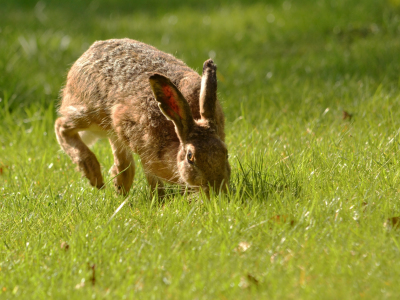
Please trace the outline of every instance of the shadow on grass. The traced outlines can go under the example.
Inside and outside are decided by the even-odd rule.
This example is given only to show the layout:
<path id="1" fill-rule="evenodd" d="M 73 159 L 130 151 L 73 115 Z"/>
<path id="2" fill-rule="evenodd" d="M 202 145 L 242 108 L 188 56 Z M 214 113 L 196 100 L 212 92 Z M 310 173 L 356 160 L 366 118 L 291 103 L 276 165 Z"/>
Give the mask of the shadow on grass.
<path id="1" fill-rule="evenodd" d="M 234 178 L 231 178 L 231 189 L 233 194 L 240 195 L 240 198 L 244 199 L 249 198 L 253 200 L 265 201 L 268 200 L 269 196 L 275 194 L 296 199 L 300 197 L 302 189 L 300 177 L 293 166 L 288 167 L 281 164 L 278 166 L 278 170 L 273 171 L 265 166 L 262 159 L 257 161 L 255 160 L 245 166 L 244 166 L 239 161 L 239 171 Z"/>

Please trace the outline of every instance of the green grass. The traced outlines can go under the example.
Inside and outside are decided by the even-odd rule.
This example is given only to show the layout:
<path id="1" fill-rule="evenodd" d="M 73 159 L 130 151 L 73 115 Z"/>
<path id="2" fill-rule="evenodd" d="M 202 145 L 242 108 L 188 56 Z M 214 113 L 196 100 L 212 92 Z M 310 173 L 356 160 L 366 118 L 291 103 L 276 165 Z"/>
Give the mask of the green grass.
<path id="1" fill-rule="evenodd" d="M 387 220 L 400 215 L 400 128 L 400 4 L 399 0 L 383 1 L 272 1 L 266 4 L 262 1 L 162 1 L 58 1 L 52 0 L 36 2 L 12 0 L 4 2 L 0 14 L 0 299 L 87 299 L 91 298 L 200 299 L 397 299 L 400 292 L 400 231 Z M 228 194 L 195 201 L 176 194 L 173 186 L 163 206 L 151 198 L 137 157 L 137 176 L 128 198 L 117 196 L 110 185 L 101 191 L 91 188 L 57 144 L 53 128 L 59 91 L 73 62 L 96 40 L 123 37 L 138 39 L 179 57 L 199 71 L 204 60 L 212 55 L 218 65 L 219 94 L 227 119 L 226 132 L 232 170 L 231 190 Z M 112 153 L 105 140 L 93 147 L 102 164 L 106 180 L 110 180 L 107 170 L 112 166 Z M 343 119 L 343 111 L 350 113 L 352 118 Z"/>

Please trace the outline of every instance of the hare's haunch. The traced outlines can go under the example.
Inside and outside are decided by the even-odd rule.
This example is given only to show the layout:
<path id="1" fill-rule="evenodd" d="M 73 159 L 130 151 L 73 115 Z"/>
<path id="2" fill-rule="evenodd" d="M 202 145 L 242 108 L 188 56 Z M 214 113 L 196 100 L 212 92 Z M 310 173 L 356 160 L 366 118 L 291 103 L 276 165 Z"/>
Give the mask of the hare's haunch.
<path id="1" fill-rule="evenodd" d="M 212 60 L 206 60 L 201 77 L 180 60 L 149 45 L 129 39 L 96 41 L 74 64 L 69 72 L 59 109 L 60 117 L 56 120 L 55 129 L 59 144 L 94 187 L 101 188 L 104 184 L 99 163 L 96 157 L 87 146 L 97 138 L 108 137 L 114 156 L 114 164 L 110 171 L 117 191 L 124 194 L 130 190 L 134 178 L 135 170 L 132 152 L 138 153 L 148 181 L 153 191 L 157 186 L 159 196 L 163 195 L 163 181 L 187 186 L 197 189 L 202 188 L 207 194 L 209 187 L 225 190 L 230 178 L 230 169 L 226 146 L 224 142 L 224 116 L 217 98 L 216 67 Z"/>

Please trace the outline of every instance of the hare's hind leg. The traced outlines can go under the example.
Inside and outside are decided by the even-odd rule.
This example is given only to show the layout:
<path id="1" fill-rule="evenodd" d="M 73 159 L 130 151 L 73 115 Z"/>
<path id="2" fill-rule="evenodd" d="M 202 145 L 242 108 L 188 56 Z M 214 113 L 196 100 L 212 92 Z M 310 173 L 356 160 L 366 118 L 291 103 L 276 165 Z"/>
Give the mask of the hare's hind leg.
<path id="1" fill-rule="evenodd" d="M 117 137 L 110 137 L 109 139 L 114 157 L 114 164 L 110 170 L 111 175 L 116 178 L 113 179 L 115 188 L 117 192 L 124 195 L 128 193 L 132 185 L 134 179 L 135 171 L 135 166 L 133 158 L 131 152 L 119 141 Z"/>
<path id="2" fill-rule="evenodd" d="M 79 132 L 84 130 L 90 127 L 90 123 L 87 118 L 83 117 L 81 114 L 73 113 L 79 109 L 75 108 L 71 108 L 71 113 L 57 119 L 55 123 L 55 130 L 58 142 L 67 155 L 68 154 L 74 163 L 77 164 L 79 169 L 85 177 L 89 179 L 91 185 L 100 188 L 104 185 L 103 179 L 101 173 L 100 164 L 93 153 L 80 138 Z"/>

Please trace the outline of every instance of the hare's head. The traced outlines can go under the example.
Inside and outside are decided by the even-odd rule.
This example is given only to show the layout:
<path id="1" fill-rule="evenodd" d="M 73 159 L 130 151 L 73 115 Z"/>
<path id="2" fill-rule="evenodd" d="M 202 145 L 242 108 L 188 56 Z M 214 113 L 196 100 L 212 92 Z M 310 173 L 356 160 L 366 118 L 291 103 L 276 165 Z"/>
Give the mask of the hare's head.
<path id="1" fill-rule="evenodd" d="M 216 120 L 217 81 L 216 76 L 216 66 L 210 58 L 204 63 L 199 103 L 200 105 L 200 120 L 194 120 L 189 104 L 174 84 L 166 77 L 159 74 L 155 74 L 150 77 L 150 83 L 156 99 L 163 114 L 174 123 L 176 132 L 180 141 L 180 146 L 177 157 L 177 166 L 181 178 L 185 183 L 191 187 L 203 189 L 208 194 L 210 186 L 218 192 L 220 190 L 225 191 L 229 182 L 230 174 L 230 166 L 228 160 L 228 153 L 226 145 L 220 138 L 217 131 Z"/>

